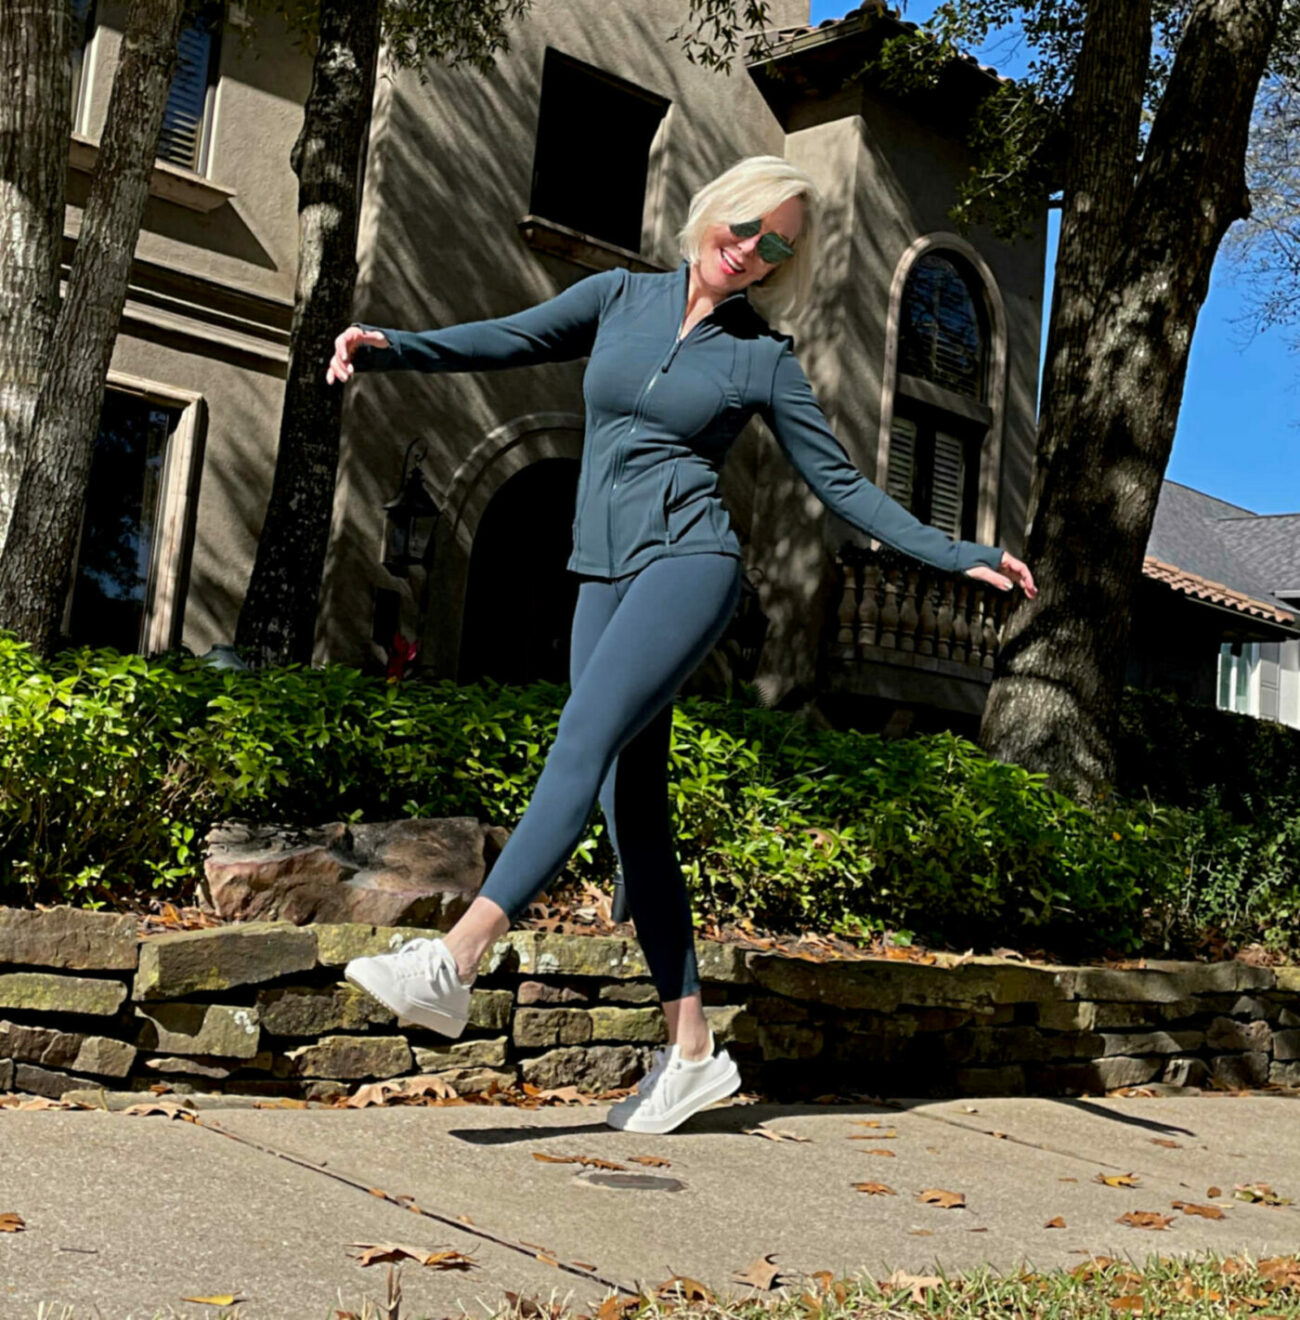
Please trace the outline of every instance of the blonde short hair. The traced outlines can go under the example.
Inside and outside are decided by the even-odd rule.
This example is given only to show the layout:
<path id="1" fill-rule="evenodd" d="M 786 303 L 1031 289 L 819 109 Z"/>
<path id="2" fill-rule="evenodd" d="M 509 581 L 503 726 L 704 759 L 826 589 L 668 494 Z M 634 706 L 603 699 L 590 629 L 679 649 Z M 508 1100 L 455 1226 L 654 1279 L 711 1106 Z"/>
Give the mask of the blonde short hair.
<path id="1" fill-rule="evenodd" d="M 681 255 L 692 264 L 698 259 L 706 230 L 712 225 L 748 220 L 764 215 L 794 196 L 803 199 L 804 222 L 795 244 L 795 255 L 772 270 L 763 280 L 749 286 L 750 300 L 768 321 L 790 316 L 806 303 L 812 284 L 818 234 L 820 197 L 812 178 L 780 156 L 754 156 L 742 159 L 701 188 L 692 197 L 686 220 L 678 235 Z"/>

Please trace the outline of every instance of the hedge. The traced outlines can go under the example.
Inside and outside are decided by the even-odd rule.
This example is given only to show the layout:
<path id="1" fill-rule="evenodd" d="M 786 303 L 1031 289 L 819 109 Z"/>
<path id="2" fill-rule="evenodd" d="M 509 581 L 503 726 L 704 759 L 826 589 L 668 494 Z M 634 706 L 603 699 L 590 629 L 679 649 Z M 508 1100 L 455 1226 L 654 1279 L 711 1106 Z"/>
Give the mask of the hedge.
<path id="1" fill-rule="evenodd" d="M 1230 802 L 1215 784 L 1159 781 L 1180 803 L 1117 794 L 1099 810 L 1087 810 L 1047 788 L 1043 777 L 993 759 L 952 733 L 891 741 L 858 732 L 821 732 L 797 717 L 748 704 L 686 698 L 675 711 L 670 784 L 680 856 L 697 912 L 786 932 L 813 929 L 862 937 L 885 928 L 956 946 L 1026 942 L 1063 949 L 1176 949 L 1213 927 L 1228 939 L 1292 948 L 1300 902 L 1300 814 L 1269 787 L 1296 773 L 1295 761 L 1279 750 L 1266 777 Z M 342 666 L 235 672 L 176 655 L 156 659 L 79 649 L 45 662 L 0 633 L 0 904 L 60 900 L 91 906 L 136 906 L 151 895 L 192 902 L 205 832 L 219 819 L 241 817 L 297 823 L 461 814 L 513 826 L 529 801 L 567 691 L 562 686 L 385 682 Z M 1125 716 L 1128 743 L 1166 749 L 1177 737 L 1161 706 L 1136 700 Z M 614 861 L 597 811 L 569 869 L 584 879 L 609 882 Z M 1212 741 L 1193 715 L 1197 761 L 1215 763 Z M 1142 709 L 1157 711 L 1156 728 L 1143 733 Z"/>

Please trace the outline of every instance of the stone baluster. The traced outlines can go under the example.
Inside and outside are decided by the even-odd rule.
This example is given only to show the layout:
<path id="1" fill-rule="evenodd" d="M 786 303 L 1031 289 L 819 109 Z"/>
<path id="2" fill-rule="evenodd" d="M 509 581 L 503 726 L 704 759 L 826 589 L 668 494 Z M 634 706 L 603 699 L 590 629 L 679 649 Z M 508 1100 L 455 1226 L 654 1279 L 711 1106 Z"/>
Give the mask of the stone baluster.
<path id="1" fill-rule="evenodd" d="M 860 568 L 842 557 L 837 563 L 842 579 L 838 616 L 837 658 L 841 660 L 853 660 L 858 642 L 857 631 L 858 603 L 855 595 L 860 588 Z"/>
<path id="2" fill-rule="evenodd" d="M 918 588 L 920 613 L 917 643 L 918 654 L 930 657 L 936 654 L 938 582 L 933 571 L 926 569 L 921 572 Z"/>
<path id="3" fill-rule="evenodd" d="M 911 568 L 907 568 L 900 571 L 902 587 L 899 639 L 898 645 L 900 650 L 909 653 L 915 653 L 917 649 L 917 632 L 920 619 L 919 607 L 919 571 Z"/>
<path id="4" fill-rule="evenodd" d="M 875 646 L 878 640 L 881 612 L 881 595 L 882 575 L 879 563 L 872 561 L 863 566 L 863 585 L 858 615 L 858 631 L 859 645 L 864 648 Z"/>
<path id="5" fill-rule="evenodd" d="M 951 658 L 951 646 L 953 637 L 954 615 L 954 580 L 950 577 L 945 577 L 937 589 L 938 601 L 935 622 L 935 654 L 937 658 L 947 660 Z"/>
<path id="6" fill-rule="evenodd" d="M 897 570 L 890 568 L 882 568 L 883 590 L 883 600 L 880 617 L 881 627 L 879 645 L 885 649 L 896 649 L 898 644 L 898 634 L 900 613 L 898 599 L 899 584 Z"/>
<path id="7" fill-rule="evenodd" d="M 969 611 L 973 587 L 970 579 L 955 583 L 954 590 L 955 600 L 952 633 L 952 660 L 964 664 L 969 662 L 970 640 Z"/>
<path id="8" fill-rule="evenodd" d="M 1001 607 L 1006 603 L 1002 600 L 993 600 L 993 594 L 998 588 L 983 591 L 985 599 L 984 622 L 984 645 L 981 663 L 983 669 L 989 673 L 993 672 L 998 645 L 1000 631 L 999 616 L 1004 613 Z"/>

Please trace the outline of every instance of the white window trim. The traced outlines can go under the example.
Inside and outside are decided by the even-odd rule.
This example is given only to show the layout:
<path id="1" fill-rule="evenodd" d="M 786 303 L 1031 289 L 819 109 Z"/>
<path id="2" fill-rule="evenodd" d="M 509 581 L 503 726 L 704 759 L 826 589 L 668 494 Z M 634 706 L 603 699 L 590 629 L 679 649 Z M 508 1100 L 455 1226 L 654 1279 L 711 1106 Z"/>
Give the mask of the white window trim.
<path id="1" fill-rule="evenodd" d="M 180 644 L 193 529 L 206 424 L 206 403 L 204 395 L 116 371 L 109 371 L 106 387 L 160 406 L 181 410 L 178 421 L 168 440 L 160 483 L 139 641 L 139 651 L 146 655 L 171 649 Z M 79 545 L 64 615 L 67 629 L 80 551 Z"/>
<path id="2" fill-rule="evenodd" d="M 896 266 L 890 290 L 876 463 L 876 484 L 882 487 L 887 479 L 891 430 L 893 423 L 897 386 L 902 297 L 910 270 L 918 259 L 934 249 L 954 251 L 967 261 L 979 277 L 982 285 L 984 308 L 989 320 L 988 403 L 992 415 L 980 453 L 975 539 L 983 544 L 996 544 L 1000 464 L 1003 441 L 1008 354 L 1006 310 L 991 268 L 970 242 L 956 234 L 939 231 L 919 237 L 909 245 Z"/>

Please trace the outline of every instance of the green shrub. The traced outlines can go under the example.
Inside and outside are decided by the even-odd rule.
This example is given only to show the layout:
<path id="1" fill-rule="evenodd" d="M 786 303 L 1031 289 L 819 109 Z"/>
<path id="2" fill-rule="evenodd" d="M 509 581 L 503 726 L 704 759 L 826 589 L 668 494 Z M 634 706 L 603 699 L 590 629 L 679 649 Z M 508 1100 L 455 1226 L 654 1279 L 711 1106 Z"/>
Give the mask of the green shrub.
<path id="1" fill-rule="evenodd" d="M 1212 923 L 1234 939 L 1261 938 L 1288 948 L 1300 909 L 1300 819 L 1274 804 L 1268 815 L 1244 824 L 1206 790 L 1182 808 L 1121 799 L 1092 812 L 1049 790 L 1042 776 L 990 759 L 971 743 L 948 733 L 894 742 L 854 732 L 823 732 L 792 716 L 747 705 L 688 698 L 675 711 L 670 783 L 681 860 L 699 912 L 791 931 L 809 928 L 855 934 L 890 928 L 961 946 L 1028 942 L 1050 947 L 1175 948 Z M 174 656 L 155 661 L 103 651 L 70 651 L 47 663 L 0 633 L 0 902 L 64 899 L 92 905 L 127 905 L 149 892 L 189 901 L 201 869 L 201 840 L 215 821 L 238 816 L 295 823 L 462 814 L 513 826 L 529 803 L 567 691 L 544 683 L 521 689 L 444 682 L 389 684 L 341 666 L 237 672 Z M 609 881 L 615 863 L 597 811 L 569 869 L 585 879 Z"/>

